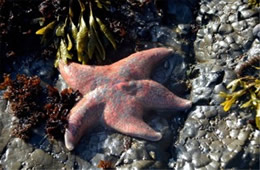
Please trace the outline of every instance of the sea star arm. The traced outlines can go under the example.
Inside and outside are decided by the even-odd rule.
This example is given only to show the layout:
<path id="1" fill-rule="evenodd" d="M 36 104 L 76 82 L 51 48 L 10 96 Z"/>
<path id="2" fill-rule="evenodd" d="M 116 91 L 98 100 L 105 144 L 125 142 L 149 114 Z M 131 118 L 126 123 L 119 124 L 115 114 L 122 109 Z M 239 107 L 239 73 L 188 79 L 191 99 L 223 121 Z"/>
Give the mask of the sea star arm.
<path id="1" fill-rule="evenodd" d="M 107 66 L 97 66 L 83 65 L 76 63 L 72 62 L 70 63 L 66 63 L 60 59 L 59 64 L 59 70 L 61 75 L 65 81 L 71 88 L 75 90 L 79 90 L 81 94 L 85 94 L 90 91 L 94 89 L 99 85 L 108 83 L 109 79 L 104 78 L 104 75 L 106 75 L 106 72 L 109 72 L 109 67 Z"/>
<path id="2" fill-rule="evenodd" d="M 100 89 L 97 89 L 84 96 L 72 109 L 70 112 L 68 120 L 68 126 L 66 129 L 64 137 L 65 141 L 65 145 L 67 149 L 72 150 L 73 150 L 75 146 L 78 142 L 82 136 L 84 134 L 89 130 L 93 128 L 94 126 L 98 124 L 98 120 L 99 121 L 101 116 L 100 116 L 104 109 L 105 104 L 103 102 L 101 97 L 100 96 Z"/>
<path id="3" fill-rule="evenodd" d="M 184 110 L 189 108 L 192 106 L 192 102 L 188 100 L 179 97 L 174 94 L 166 88 L 160 84 L 154 81 L 150 80 L 136 80 L 138 81 L 123 82 L 118 84 L 116 88 L 120 89 L 123 93 L 134 96 L 137 101 L 143 105 L 143 107 L 150 109 L 163 109 L 180 110 Z"/>
<path id="4" fill-rule="evenodd" d="M 110 83 L 116 83 L 122 81 L 128 81 L 131 79 L 136 80 L 149 78 L 151 71 L 155 65 L 159 63 L 159 61 L 173 53 L 171 49 L 163 48 L 155 48 L 153 49 L 147 50 L 135 53 L 126 58 L 123 59 L 111 65 L 101 66 L 93 66 L 77 64 L 72 62 L 68 64 L 61 60 L 59 62 L 59 70 L 61 75 L 70 87 L 75 90 L 80 90 L 81 94 L 85 94 L 90 91 L 95 89 L 96 87 L 104 85 Z"/>
<path id="5" fill-rule="evenodd" d="M 107 105 L 104 112 L 104 121 L 107 126 L 111 128 L 124 134 L 136 137 L 141 138 L 152 141 L 157 141 L 161 139 L 162 137 L 161 133 L 157 132 L 144 122 L 142 118 L 143 113 L 143 109 L 141 105 L 133 101 L 126 100 L 126 101 L 115 107 L 114 105 L 110 104 Z"/>
<path id="6" fill-rule="evenodd" d="M 146 79 L 150 77 L 151 72 L 155 65 L 157 65 L 160 61 L 173 53 L 173 50 L 171 49 L 160 47 L 162 48 L 155 48 L 138 52 L 135 53 L 111 65 L 111 69 L 112 68 L 118 71 L 119 75 L 119 76 L 128 77 L 131 79 L 139 80 L 140 79 Z"/>

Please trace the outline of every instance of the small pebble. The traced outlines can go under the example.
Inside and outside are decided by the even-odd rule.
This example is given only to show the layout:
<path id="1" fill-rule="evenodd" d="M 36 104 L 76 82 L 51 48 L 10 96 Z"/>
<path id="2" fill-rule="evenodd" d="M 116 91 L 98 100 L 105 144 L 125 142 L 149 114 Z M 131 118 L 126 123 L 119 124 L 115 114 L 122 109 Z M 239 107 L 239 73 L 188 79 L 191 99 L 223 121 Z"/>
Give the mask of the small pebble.
<path id="1" fill-rule="evenodd" d="M 239 32 L 240 31 L 244 30 L 247 26 L 246 22 L 244 21 L 237 21 L 239 22 L 235 22 L 231 24 L 234 30 Z"/>
<path id="2" fill-rule="evenodd" d="M 241 11 L 241 16 L 245 19 L 249 18 L 258 13 L 256 12 L 258 11 L 254 10 L 248 9 L 250 10 L 245 10 Z"/>
<path id="3" fill-rule="evenodd" d="M 260 40 L 260 24 L 256 25 L 253 29 L 253 35 L 259 38 Z"/>
<path id="4" fill-rule="evenodd" d="M 199 168 L 204 166 L 210 163 L 210 160 L 206 155 L 199 152 L 197 152 L 193 154 L 192 157 L 192 162 L 196 168 Z"/>

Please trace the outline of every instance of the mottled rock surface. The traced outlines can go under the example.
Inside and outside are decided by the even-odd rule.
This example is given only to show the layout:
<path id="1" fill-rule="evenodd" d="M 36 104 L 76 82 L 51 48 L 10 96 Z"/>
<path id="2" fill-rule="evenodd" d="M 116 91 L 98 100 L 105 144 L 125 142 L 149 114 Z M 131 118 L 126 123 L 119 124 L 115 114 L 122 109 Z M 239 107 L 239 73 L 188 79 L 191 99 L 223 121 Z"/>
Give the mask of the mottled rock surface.
<path id="1" fill-rule="evenodd" d="M 226 85 L 238 76 L 234 73 L 242 63 L 253 57 L 260 54 L 259 21 L 259 10 L 248 5 L 246 0 L 190 0 L 176 1 L 168 0 L 166 4 L 168 17 L 164 19 L 164 24 L 153 18 L 153 13 L 147 9 L 146 21 L 140 14 L 136 16 L 140 24 L 146 25 L 141 29 L 137 28 L 131 33 L 139 37 L 151 37 L 150 41 L 143 43 L 144 48 L 148 48 L 161 45 L 171 47 L 176 51 L 175 55 L 168 58 L 155 69 L 151 78 L 162 84 L 175 93 L 183 97 L 190 98 L 194 103 L 193 108 L 187 112 L 171 112 L 167 111 L 157 112 L 151 112 L 150 116 L 145 117 L 145 121 L 154 129 L 163 133 L 163 139 L 158 142 L 151 142 L 130 137 L 100 126 L 84 137 L 74 151 L 70 152 L 66 150 L 63 141 L 56 141 L 50 142 L 42 129 L 36 129 L 31 140 L 27 143 L 17 138 L 11 137 L 11 130 L 14 118 L 7 112 L 7 102 L 1 98 L 0 103 L 0 168 L 7 169 L 59 169 L 63 168 L 72 169 L 96 169 L 101 161 L 108 161 L 118 169 L 164 169 L 168 168 L 179 169 L 226 169 L 230 168 L 237 169 L 259 169 L 260 139 L 260 132 L 252 127 L 247 121 L 254 118 L 254 113 L 234 107 L 228 112 L 224 112 L 220 104 L 224 100 L 217 94 L 221 91 L 227 91 Z M 42 64 L 33 64 L 32 60 L 16 64 L 12 67 L 21 67 L 17 72 L 40 75 L 47 83 L 54 74 L 50 62 L 42 61 L 47 67 L 38 67 Z M 67 87 L 60 77 L 55 85 L 60 89 Z M 187 84 L 186 79 L 190 79 L 190 95 Z"/>
<path id="2" fill-rule="evenodd" d="M 190 113 L 173 147 L 174 157 L 169 161 L 169 166 L 175 169 L 218 169 L 227 168 L 250 169 L 259 169 L 259 158 L 260 154 L 259 147 L 259 142 L 260 132 L 254 128 L 247 122 L 251 119 L 254 119 L 255 114 L 250 111 L 240 109 L 235 106 L 228 112 L 224 112 L 220 104 L 224 100 L 218 95 L 220 91 L 227 92 L 226 85 L 237 77 L 234 69 L 251 57 L 259 55 L 259 43 L 258 34 L 259 10 L 250 8 L 245 1 L 212 1 L 202 0 L 199 13 L 196 19 L 200 25 L 194 45 L 195 57 L 198 62 L 194 69 L 199 73 L 192 81 L 191 100 L 197 104 Z M 245 56 L 241 61 L 241 56 Z"/>

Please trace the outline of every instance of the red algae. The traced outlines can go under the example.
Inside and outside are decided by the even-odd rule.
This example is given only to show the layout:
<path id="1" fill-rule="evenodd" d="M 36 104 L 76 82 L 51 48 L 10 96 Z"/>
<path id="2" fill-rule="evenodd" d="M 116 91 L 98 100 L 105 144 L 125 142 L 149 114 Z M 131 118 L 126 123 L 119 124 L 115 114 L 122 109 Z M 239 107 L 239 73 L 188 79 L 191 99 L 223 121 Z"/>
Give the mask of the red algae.
<path id="1" fill-rule="evenodd" d="M 112 162 L 103 160 L 100 160 L 99 164 L 97 166 L 98 168 L 107 169 L 112 169 L 113 167 L 113 166 Z"/>
<path id="2" fill-rule="evenodd" d="M 72 108 L 76 101 L 78 101 L 80 96 L 78 92 L 71 89 L 64 89 L 61 93 L 55 88 L 47 85 L 48 93 L 44 93 L 44 89 L 41 85 L 41 81 L 39 77 L 36 76 L 32 77 L 28 77 L 24 75 L 17 75 L 15 80 L 11 80 L 10 75 L 5 74 L 3 83 L 0 84 L 0 90 L 7 89 L 2 96 L 10 102 L 9 106 L 12 114 L 18 118 L 18 122 L 17 122 L 12 130 L 12 135 L 23 139 L 27 140 L 31 137 L 33 129 L 38 127 L 43 124 L 45 124 L 45 129 L 48 136 L 52 139 L 60 139 L 64 135 L 65 129 L 67 125 L 67 116 L 71 108 Z"/>
<path id="3" fill-rule="evenodd" d="M 47 103 L 44 108 L 48 117 L 46 124 L 46 131 L 48 135 L 52 138 L 61 139 L 63 139 L 64 133 L 68 123 L 67 120 L 67 114 L 68 116 L 70 110 L 79 99 L 80 95 L 78 91 L 74 91 L 71 89 L 65 89 L 59 94 L 58 90 L 57 89 L 50 86 L 48 86 L 48 94 Z"/>

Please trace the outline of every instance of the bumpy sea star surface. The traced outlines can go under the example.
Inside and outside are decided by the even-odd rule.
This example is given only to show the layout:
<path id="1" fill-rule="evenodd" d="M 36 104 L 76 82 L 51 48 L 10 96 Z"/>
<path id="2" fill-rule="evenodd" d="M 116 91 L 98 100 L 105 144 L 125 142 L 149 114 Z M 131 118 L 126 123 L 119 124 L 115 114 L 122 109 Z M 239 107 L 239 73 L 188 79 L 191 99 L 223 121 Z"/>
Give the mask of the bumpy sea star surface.
<path id="1" fill-rule="evenodd" d="M 68 120 L 69 123 L 65 133 L 65 145 L 69 150 L 73 150 L 75 146 L 83 135 L 99 123 L 102 122 L 109 127 L 127 135 L 141 138 L 152 141 L 159 141 L 162 137 L 161 133 L 155 131 L 143 121 L 143 116 L 148 109 L 166 109 L 183 110 L 191 107 L 192 104 L 190 100 L 183 99 L 175 95 L 162 85 L 154 81 L 149 79 L 152 70 L 156 64 L 166 57 L 172 54 L 172 50 L 165 48 L 155 48 L 153 49 L 147 50 L 135 53 L 113 64 L 104 66 L 96 66 L 82 65 L 75 63 L 66 64 L 62 61 L 59 62 L 59 70 L 62 76 L 69 86 L 75 90 L 78 90 L 85 96 L 71 109 Z"/>

